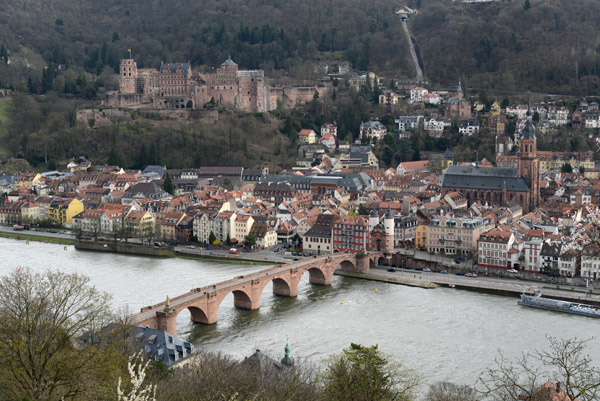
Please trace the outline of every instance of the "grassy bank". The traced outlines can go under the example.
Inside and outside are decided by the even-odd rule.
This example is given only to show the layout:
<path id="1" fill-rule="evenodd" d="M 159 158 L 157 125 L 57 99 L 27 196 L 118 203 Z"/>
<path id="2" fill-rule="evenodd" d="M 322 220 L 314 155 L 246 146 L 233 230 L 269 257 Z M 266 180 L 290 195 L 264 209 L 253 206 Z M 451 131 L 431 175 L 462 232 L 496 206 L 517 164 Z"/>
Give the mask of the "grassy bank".
<path id="1" fill-rule="evenodd" d="M 0 237 L 2 237 L 20 240 L 28 240 L 41 242 L 48 243 L 62 244 L 66 245 L 70 245 L 74 244 L 74 239 L 49 237 L 20 233 L 16 233 L 0 232 Z"/>

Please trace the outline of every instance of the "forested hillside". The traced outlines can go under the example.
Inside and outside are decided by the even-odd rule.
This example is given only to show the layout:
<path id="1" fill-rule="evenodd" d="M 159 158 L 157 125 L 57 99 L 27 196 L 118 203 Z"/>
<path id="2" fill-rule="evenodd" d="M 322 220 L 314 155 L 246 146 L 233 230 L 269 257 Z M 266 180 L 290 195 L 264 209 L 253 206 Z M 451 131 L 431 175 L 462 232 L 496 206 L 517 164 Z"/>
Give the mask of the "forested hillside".
<path id="1" fill-rule="evenodd" d="M 600 71 L 600 37 L 597 28 L 600 24 L 600 2 L 593 0 L 563 1 L 559 0 L 509 0 L 479 4 L 465 4 L 443 0 L 417 0 L 421 5 L 419 15 L 411 20 L 413 33 L 420 47 L 425 66 L 425 75 L 433 82 L 443 83 L 455 80 L 458 75 L 466 78 L 467 86 L 489 89 L 502 89 L 556 93 L 595 95 L 598 90 L 598 75 Z"/>
<path id="2" fill-rule="evenodd" d="M 182 0 L 80 0 L 72 2 L 65 0 L 5 0 L 0 18 L 0 42 L 4 43 L 9 53 L 27 59 L 30 71 L 0 71 L 3 83 L 26 88 L 28 75 L 40 82 L 43 63 L 66 64 L 100 75 L 105 67 L 117 68 L 119 60 L 131 49 L 140 66 L 157 67 L 161 61 L 190 61 L 195 65 L 216 66 L 230 54 L 244 68 L 264 68 L 268 76 L 284 75 L 282 70 L 300 78 L 311 70 L 293 68 L 319 60 L 348 59 L 358 71 L 370 70 L 394 77 L 413 77 L 413 68 L 395 10 L 404 3 L 397 1 L 371 0 L 208 0 L 204 1 Z M 470 86 L 557 92 L 575 91 L 588 92 L 597 89 L 600 64 L 599 47 L 600 3 L 596 0 L 563 1 L 559 0 L 507 0 L 483 4 L 465 4 L 448 0 L 408 0 L 409 4 L 420 11 L 408 21 L 412 32 L 420 48 L 427 78 L 433 83 L 454 84 L 459 76 L 464 77 Z"/>

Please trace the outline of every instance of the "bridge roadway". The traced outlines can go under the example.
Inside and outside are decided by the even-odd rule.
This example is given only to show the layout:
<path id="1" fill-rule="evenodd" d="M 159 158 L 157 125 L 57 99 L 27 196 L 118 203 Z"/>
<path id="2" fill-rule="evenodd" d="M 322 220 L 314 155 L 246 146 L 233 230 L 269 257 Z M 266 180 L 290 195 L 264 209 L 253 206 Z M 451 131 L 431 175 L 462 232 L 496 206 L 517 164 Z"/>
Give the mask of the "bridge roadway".
<path id="1" fill-rule="evenodd" d="M 230 293 L 234 293 L 234 307 L 251 310 L 258 309 L 260 305 L 260 297 L 264 288 L 269 282 L 273 281 L 273 294 L 292 297 L 297 296 L 300 280 L 304 273 L 309 272 L 309 283 L 320 285 L 330 285 L 335 270 L 339 267 L 346 271 L 353 272 L 368 272 L 370 266 L 374 266 L 383 255 L 379 253 L 375 253 L 364 255 L 342 253 L 304 259 L 283 265 L 280 265 L 254 273 L 211 285 L 194 289 L 187 293 L 167 300 L 158 304 L 141 308 L 141 312 L 128 318 L 129 324 L 137 326 L 145 326 L 166 331 L 176 336 L 176 317 L 184 309 L 189 309 L 193 321 L 198 323 L 211 324 L 216 323 L 219 307 L 223 299 Z"/>

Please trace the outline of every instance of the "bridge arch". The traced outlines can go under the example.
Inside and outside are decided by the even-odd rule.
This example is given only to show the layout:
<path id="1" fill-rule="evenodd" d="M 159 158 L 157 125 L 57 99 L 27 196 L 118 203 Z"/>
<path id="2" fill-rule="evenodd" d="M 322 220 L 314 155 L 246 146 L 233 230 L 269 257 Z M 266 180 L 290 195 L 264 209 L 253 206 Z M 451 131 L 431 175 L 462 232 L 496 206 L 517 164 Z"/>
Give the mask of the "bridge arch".
<path id="1" fill-rule="evenodd" d="M 288 296 L 295 296 L 297 293 L 297 288 L 298 284 L 296 283 L 295 289 L 292 289 L 289 282 L 282 278 L 274 278 L 272 281 L 273 288 L 273 292 L 275 295 Z"/>
<path id="2" fill-rule="evenodd" d="M 206 313 L 202 308 L 195 306 L 190 306 L 186 308 L 183 309 L 188 309 L 190 313 L 191 317 L 191 320 L 196 323 L 206 324 L 210 324 L 208 317 Z"/>
<path id="3" fill-rule="evenodd" d="M 322 269 L 318 267 L 309 267 L 309 268 L 305 270 L 308 271 L 309 275 L 309 280 L 311 284 L 326 285 L 327 281 L 326 276 Z"/>
<path id="4" fill-rule="evenodd" d="M 356 264 L 349 260 L 344 260 L 340 263 L 340 267 L 341 267 L 343 271 L 347 271 L 352 272 L 356 271 Z"/>

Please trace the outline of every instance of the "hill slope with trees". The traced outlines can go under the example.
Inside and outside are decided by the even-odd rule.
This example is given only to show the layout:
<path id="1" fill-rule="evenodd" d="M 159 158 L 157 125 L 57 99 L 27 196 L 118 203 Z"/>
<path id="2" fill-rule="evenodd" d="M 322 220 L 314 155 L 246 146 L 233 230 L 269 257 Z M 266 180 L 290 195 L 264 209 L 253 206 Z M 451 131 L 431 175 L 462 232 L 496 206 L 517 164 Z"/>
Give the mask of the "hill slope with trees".
<path id="1" fill-rule="evenodd" d="M 0 20 L 0 42 L 5 44 L 8 54 L 27 60 L 28 68 L 19 72 L 0 71 L 3 82 L 27 90 L 27 77 L 34 80 L 33 90 L 42 86 L 42 68 L 45 63 L 81 68 L 100 76 L 106 67 L 114 73 L 130 48 L 140 67 L 158 67 L 162 61 L 190 61 L 193 65 L 210 67 L 220 64 L 230 54 L 244 68 L 263 68 L 268 76 L 289 75 L 296 79 L 307 78 L 312 68 L 297 68 L 321 60 L 350 60 L 355 69 L 363 71 L 371 70 L 390 77 L 412 77 L 414 73 L 405 38 L 395 11 L 403 3 L 380 0 L 325 0 L 231 0 L 221 1 L 109 0 L 101 2 L 82 0 L 73 3 L 62 0 L 33 1 L 29 0 L 6 0 Z M 594 0 L 567 2 L 556 0 L 509 0 L 479 4 L 465 4 L 448 0 L 408 0 L 409 5 L 418 8 L 418 13 L 409 20 L 411 31 L 420 48 L 427 78 L 433 83 L 454 84 L 460 75 L 475 87 L 519 89 L 545 92 L 570 91 L 589 92 L 598 88 L 598 74 L 600 66 L 599 41 L 596 29 L 600 24 L 600 3 Z"/>

